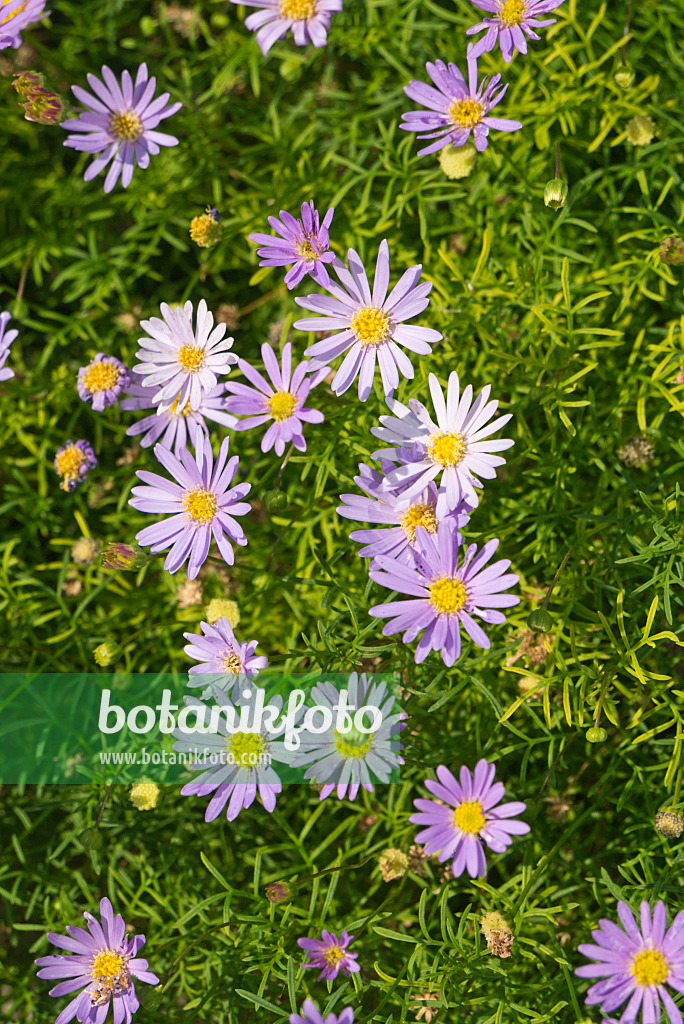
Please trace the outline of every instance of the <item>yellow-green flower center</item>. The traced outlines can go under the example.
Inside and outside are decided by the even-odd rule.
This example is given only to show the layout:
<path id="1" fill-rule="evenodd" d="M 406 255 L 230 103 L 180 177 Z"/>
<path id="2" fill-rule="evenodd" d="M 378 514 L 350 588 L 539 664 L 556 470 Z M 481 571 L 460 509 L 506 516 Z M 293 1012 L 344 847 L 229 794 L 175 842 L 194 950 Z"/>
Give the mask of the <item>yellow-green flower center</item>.
<path id="1" fill-rule="evenodd" d="M 235 653 L 231 651 L 224 657 L 223 664 L 225 671 L 232 674 L 239 674 L 242 670 L 242 663 L 239 657 Z"/>
<path id="2" fill-rule="evenodd" d="M 430 535 L 436 533 L 438 525 L 434 507 L 430 505 L 421 503 L 414 503 L 400 517 L 400 524 L 410 542 L 414 543 L 416 535 L 416 528 L 420 526 L 424 527 Z"/>
<path id="3" fill-rule="evenodd" d="M 323 954 L 327 964 L 334 967 L 344 961 L 346 956 L 345 952 L 340 946 L 331 946 Z"/>
<path id="4" fill-rule="evenodd" d="M 345 759 L 350 758 L 362 758 L 369 752 L 372 747 L 373 741 L 373 733 L 363 733 L 353 728 L 345 733 L 341 733 L 335 730 L 335 746 L 337 750 Z"/>
<path id="5" fill-rule="evenodd" d="M 380 308 L 368 305 L 356 313 L 350 320 L 350 327 L 354 332 L 358 341 L 365 346 L 379 346 L 386 340 L 390 333 L 390 317 Z"/>
<path id="6" fill-rule="evenodd" d="M 22 12 L 23 12 L 26 6 L 26 2 L 24 2 L 8 15 L 1 20 L 0 21 L 0 25 L 3 25 L 10 21 Z M 11 0 L 0 0 L 0 14 L 2 9 Z"/>
<path id="7" fill-rule="evenodd" d="M 507 26 L 518 25 L 524 20 L 526 12 L 526 5 L 525 0 L 506 0 L 502 5 L 499 17 Z"/>
<path id="8" fill-rule="evenodd" d="M 199 524 L 207 524 L 211 522 L 216 514 L 218 506 L 216 498 L 212 492 L 199 488 L 195 488 L 184 493 L 182 505 L 192 520 Z"/>
<path id="9" fill-rule="evenodd" d="M 308 240 L 303 240 L 296 243 L 296 247 L 303 259 L 310 260 L 316 260 L 318 257 L 318 253 L 313 248 Z"/>
<path id="10" fill-rule="evenodd" d="M 662 953 L 656 950 L 643 950 L 635 956 L 631 963 L 630 970 L 638 985 L 646 986 L 662 984 L 668 977 L 668 964 Z"/>
<path id="11" fill-rule="evenodd" d="M 307 20 L 313 17 L 317 11 L 317 5 L 316 0 L 280 0 L 279 8 L 281 16 L 294 21 Z"/>
<path id="12" fill-rule="evenodd" d="M 464 129 L 468 129 L 472 128 L 480 122 L 485 109 L 483 105 L 472 98 L 455 101 L 449 108 L 449 114 L 453 123 L 458 127 Z"/>
<path id="13" fill-rule="evenodd" d="M 192 411 L 190 405 L 186 403 L 186 404 L 180 412 L 178 410 L 178 403 L 180 399 L 180 393 L 174 401 L 170 407 L 168 411 L 171 415 L 176 416 L 186 417 L 191 414 Z"/>
<path id="14" fill-rule="evenodd" d="M 461 434 L 452 432 L 441 432 L 430 437 L 427 448 L 427 453 L 432 462 L 445 467 L 458 465 L 467 454 L 467 446 L 465 438 Z"/>
<path id="15" fill-rule="evenodd" d="M 289 392 L 277 392 L 267 400 L 268 402 L 272 417 L 278 422 L 283 421 L 291 417 L 297 404 L 297 397 L 293 394 Z"/>
<path id="16" fill-rule="evenodd" d="M 91 975 L 95 981 L 102 979 L 108 982 L 113 978 L 126 969 L 126 961 L 124 956 L 111 950 L 105 950 L 97 953 L 93 961 L 91 968 Z"/>
<path id="17" fill-rule="evenodd" d="M 126 112 L 113 115 L 110 121 L 109 128 L 111 133 L 121 140 L 126 141 L 134 141 L 138 139 L 143 131 L 143 125 L 139 116 L 133 111 Z"/>
<path id="18" fill-rule="evenodd" d="M 243 768 L 249 768 L 254 766 L 266 749 L 266 742 L 259 732 L 238 732 L 233 736 L 227 738 L 227 746 L 234 763 L 238 764 Z"/>
<path id="19" fill-rule="evenodd" d="M 80 448 L 73 444 L 65 447 L 63 451 L 56 455 L 55 462 L 57 473 L 62 476 L 68 479 L 79 475 L 80 469 L 86 461 L 86 456 Z"/>
<path id="20" fill-rule="evenodd" d="M 119 375 L 119 369 L 116 364 L 105 362 L 93 362 L 86 369 L 81 379 L 82 384 L 86 389 L 92 393 L 111 389 L 118 383 Z"/>
<path id="21" fill-rule="evenodd" d="M 434 582 L 430 586 L 430 601 L 437 610 L 438 614 L 450 615 L 459 611 L 464 607 L 467 599 L 467 590 L 459 579 L 445 577 Z"/>
<path id="22" fill-rule="evenodd" d="M 471 834 L 477 834 L 487 822 L 481 805 L 479 801 L 471 801 L 460 804 L 453 812 L 453 824 L 465 832 Z"/>
<path id="23" fill-rule="evenodd" d="M 204 350 L 196 346 L 186 344 L 180 348 L 177 358 L 180 365 L 185 369 L 191 372 L 196 372 L 204 365 Z"/>

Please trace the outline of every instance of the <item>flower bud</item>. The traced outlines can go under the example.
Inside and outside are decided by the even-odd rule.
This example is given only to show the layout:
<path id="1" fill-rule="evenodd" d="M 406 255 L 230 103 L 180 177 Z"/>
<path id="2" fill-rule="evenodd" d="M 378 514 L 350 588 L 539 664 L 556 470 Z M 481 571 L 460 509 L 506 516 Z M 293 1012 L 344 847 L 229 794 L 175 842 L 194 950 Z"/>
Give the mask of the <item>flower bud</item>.
<path id="1" fill-rule="evenodd" d="M 110 641 L 101 644 L 93 650 L 93 657 L 96 663 L 101 667 L 106 667 L 113 663 L 118 657 L 120 652 L 118 645 Z"/>
<path id="2" fill-rule="evenodd" d="M 279 491 L 267 491 L 263 497 L 263 502 L 265 506 L 269 511 L 274 512 L 282 511 L 287 505 L 287 499 L 283 492 Z"/>
<path id="3" fill-rule="evenodd" d="M 587 730 L 586 737 L 587 741 L 593 744 L 603 742 L 607 739 L 607 733 L 605 729 L 598 727 L 593 727 Z"/>
<path id="4" fill-rule="evenodd" d="M 291 882 L 280 881 L 266 885 L 265 892 L 268 901 L 276 905 L 289 902 L 293 899 L 297 892 L 297 888 L 295 884 Z"/>
<path id="5" fill-rule="evenodd" d="M 684 830 L 684 820 L 680 814 L 670 809 L 665 809 L 656 815 L 654 821 L 654 826 L 657 832 L 661 835 L 670 838 L 678 838 Z"/>
<path id="6" fill-rule="evenodd" d="M 109 569 L 126 570 L 137 570 L 146 564 L 149 558 L 146 552 L 136 544 L 132 545 L 121 543 L 110 543 L 102 554 L 102 566 Z"/>
<path id="7" fill-rule="evenodd" d="M 547 182 L 544 192 L 544 201 L 545 205 L 553 209 L 557 209 L 561 208 L 565 205 L 568 194 L 568 186 L 566 182 L 559 178 L 555 178 Z"/>
<path id="8" fill-rule="evenodd" d="M 217 208 L 207 208 L 205 214 L 193 218 L 191 222 L 190 231 L 191 239 L 200 247 L 204 247 L 208 248 L 215 245 L 220 241 L 222 234 L 222 228 L 220 224 L 220 219 Z"/>
<path id="9" fill-rule="evenodd" d="M 471 172 L 476 161 L 477 150 L 471 143 L 458 147 L 448 144 L 439 151 L 439 163 L 445 175 L 450 179 L 458 179 L 468 176 Z"/>
<path id="10" fill-rule="evenodd" d="M 388 848 L 380 855 L 379 862 L 379 867 L 383 877 L 386 882 L 402 877 L 409 868 L 409 858 L 402 850 L 394 848 Z"/>
<path id="11" fill-rule="evenodd" d="M 22 100 L 26 100 L 31 90 L 35 88 L 42 88 L 44 81 L 43 76 L 36 72 L 30 71 L 14 72 L 12 84 Z"/>
<path id="12" fill-rule="evenodd" d="M 35 87 L 28 94 L 25 102 L 21 104 L 25 112 L 25 119 L 31 121 L 47 125 L 60 123 L 66 116 L 65 104 L 58 94 L 49 91 L 43 88 Z"/>
<path id="13" fill-rule="evenodd" d="M 99 850 L 103 845 L 103 839 L 98 829 L 92 828 L 87 828 L 80 833 L 78 838 L 84 848 L 90 850 Z"/>
<path id="14" fill-rule="evenodd" d="M 634 84 L 635 78 L 635 74 L 631 64 L 626 63 L 615 73 L 614 78 L 615 82 L 623 89 L 627 90 Z"/>
<path id="15" fill-rule="evenodd" d="M 240 614 L 238 606 L 234 601 L 227 599 L 219 598 L 210 601 L 205 610 L 205 616 L 206 620 L 210 625 L 214 625 L 219 618 L 225 617 L 233 630 L 238 625 L 240 620 Z"/>
<path id="16" fill-rule="evenodd" d="M 660 250 L 660 257 L 662 262 L 669 265 L 678 266 L 684 263 L 684 241 L 677 236 L 673 236 L 666 239 L 661 243 Z"/>
<path id="17" fill-rule="evenodd" d="M 535 632 L 546 633 L 552 629 L 553 625 L 553 619 L 550 613 L 544 607 L 540 607 L 531 612 L 527 619 L 527 625 L 529 629 Z"/>

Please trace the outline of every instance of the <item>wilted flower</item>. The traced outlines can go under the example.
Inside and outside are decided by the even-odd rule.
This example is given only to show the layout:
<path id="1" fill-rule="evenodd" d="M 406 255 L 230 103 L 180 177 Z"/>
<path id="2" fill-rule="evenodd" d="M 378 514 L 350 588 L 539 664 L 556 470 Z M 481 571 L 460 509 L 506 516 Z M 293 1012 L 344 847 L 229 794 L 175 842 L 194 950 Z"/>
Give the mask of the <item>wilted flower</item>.
<path id="1" fill-rule="evenodd" d="M 539 16 L 546 14 L 560 6 L 563 0 L 471 0 L 477 7 L 491 15 L 465 31 L 467 36 L 486 30 L 486 34 L 476 43 L 469 45 L 468 52 L 469 56 L 478 57 L 484 53 L 493 50 L 498 40 L 505 64 L 510 63 L 516 50 L 523 54 L 527 53 L 527 37 L 535 41 L 540 39 L 533 29 L 553 25 L 557 19 L 539 20 Z"/>
<path id="2" fill-rule="evenodd" d="M 83 587 L 83 582 L 77 575 L 67 575 L 62 585 L 61 591 L 64 596 L 69 597 L 77 596 L 81 591 Z"/>
<path id="3" fill-rule="evenodd" d="M 142 782 L 132 785 L 129 795 L 129 799 L 138 810 L 145 811 L 153 809 L 157 806 L 158 798 L 160 790 L 158 785 L 153 782 Z"/>
<path id="4" fill-rule="evenodd" d="M 50 12 L 45 10 L 45 0 L 0 0 L 0 50 L 10 47 L 18 49 L 22 42 L 20 33 L 30 25 L 43 18 L 47 17 Z"/>
<path id="5" fill-rule="evenodd" d="M 662 262 L 671 265 L 678 266 L 684 263 L 684 241 L 677 236 L 673 236 L 664 240 L 661 244 L 659 252 Z"/>
<path id="6" fill-rule="evenodd" d="M 262 8 L 245 19 L 245 27 L 250 30 L 256 30 L 257 43 L 265 56 L 273 44 L 286 36 L 288 29 L 292 30 L 295 43 L 302 47 L 310 42 L 317 48 L 325 46 L 332 14 L 342 11 L 343 0 L 232 0 L 232 2 Z"/>
<path id="7" fill-rule="evenodd" d="M 100 545 L 96 540 L 90 537 L 80 537 L 74 544 L 71 551 L 71 560 L 78 566 L 86 567 L 94 563 L 100 551 Z"/>
<path id="8" fill-rule="evenodd" d="M 395 848 L 388 848 L 381 853 L 379 860 L 379 867 L 384 881 L 390 881 L 404 876 L 409 868 L 409 858 L 402 850 Z"/>
<path id="9" fill-rule="evenodd" d="M 653 460 L 655 449 L 654 443 L 647 438 L 642 436 L 632 436 L 625 444 L 622 448 L 618 449 L 617 454 L 622 462 L 629 467 L 638 468 L 646 468 Z"/>
<path id="10" fill-rule="evenodd" d="M 503 917 L 496 910 L 484 914 L 479 924 L 486 940 L 487 946 L 492 954 L 501 958 L 507 958 L 511 956 L 511 949 L 514 942 L 514 937 L 509 925 Z"/>
<path id="11" fill-rule="evenodd" d="M 654 827 L 659 834 L 669 838 L 678 838 L 684 831 L 684 818 L 677 812 L 668 809 L 659 812 L 655 817 L 654 822 Z"/>
<path id="12" fill-rule="evenodd" d="M 310 962 L 303 964 L 303 968 L 323 968 L 317 980 L 334 980 L 340 972 L 348 976 L 361 970 L 356 961 L 358 954 L 349 952 L 347 948 L 354 936 L 342 930 L 340 937 L 323 929 L 320 940 L 312 939 L 303 937 L 297 940 L 298 945 L 305 950 Z"/>
<path id="13" fill-rule="evenodd" d="M 424 1020 L 427 1024 L 431 1024 L 432 1020 L 438 1015 L 438 1009 L 431 1005 L 439 1001 L 439 993 L 435 992 L 431 992 L 426 990 L 419 996 L 415 996 L 413 1000 L 423 1002 L 426 1004 L 418 1009 L 416 1013 L 416 1021 Z"/>
<path id="14" fill-rule="evenodd" d="M 178 586 L 176 592 L 176 597 L 179 608 L 184 609 L 201 604 L 203 599 L 203 588 L 201 583 L 195 580 L 187 582 Z"/>
<path id="15" fill-rule="evenodd" d="M 468 176 L 471 172 L 475 164 L 477 156 L 477 150 L 470 142 L 464 145 L 456 146 L 449 144 L 439 150 L 439 163 L 446 176 L 450 179 L 458 179 Z"/>
<path id="16" fill-rule="evenodd" d="M 633 146 L 642 146 L 650 144 L 655 136 L 655 124 L 651 117 L 646 115 L 640 115 L 632 118 L 628 123 L 626 127 L 626 138 Z"/>
<path id="17" fill-rule="evenodd" d="M 568 187 L 566 182 L 559 178 L 555 178 L 547 182 L 544 192 L 544 201 L 545 205 L 554 209 L 560 209 L 565 205 L 568 194 Z"/>
<path id="18" fill-rule="evenodd" d="M 222 235 L 222 229 L 218 212 L 216 208 L 207 207 L 205 214 L 194 217 L 191 222 L 190 231 L 191 239 L 200 247 L 204 247 L 208 248 L 217 244 Z"/>
<path id="19" fill-rule="evenodd" d="M 301 219 L 296 219 L 286 211 L 280 211 L 280 219 L 270 216 L 269 223 L 276 236 L 269 236 L 262 233 L 253 233 L 248 236 L 251 241 L 263 247 L 256 252 L 262 258 L 259 266 L 286 266 L 294 264 L 285 276 L 284 281 L 289 289 L 295 287 L 307 273 L 325 289 L 331 282 L 325 266 L 336 258 L 329 248 L 329 236 L 328 229 L 333 219 L 334 207 L 328 210 L 321 225 L 315 204 L 311 201 L 301 204 Z"/>
<path id="20" fill-rule="evenodd" d="M 81 440 L 74 442 L 70 440 L 56 452 L 54 463 L 57 474 L 63 478 L 59 488 L 72 493 L 80 483 L 82 483 L 89 470 L 97 466 L 98 462 L 92 447 L 87 441 Z"/>
<path id="21" fill-rule="evenodd" d="M 103 353 L 98 353 L 87 366 L 79 368 L 77 386 L 79 396 L 83 401 L 92 403 L 93 410 L 100 412 L 107 406 L 115 404 L 122 390 L 130 385 L 130 373 L 127 367 L 119 360 L 112 356 L 108 356 Z"/>

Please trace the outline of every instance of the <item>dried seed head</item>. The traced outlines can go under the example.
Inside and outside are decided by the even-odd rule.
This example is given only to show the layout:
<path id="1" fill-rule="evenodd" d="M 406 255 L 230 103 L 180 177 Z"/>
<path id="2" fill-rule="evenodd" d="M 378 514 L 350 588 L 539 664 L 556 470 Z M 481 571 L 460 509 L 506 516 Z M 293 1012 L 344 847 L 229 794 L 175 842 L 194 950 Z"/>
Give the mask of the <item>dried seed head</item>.
<path id="1" fill-rule="evenodd" d="M 379 861 L 379 865 L 384 881 L 390 881 L 404 876 L 409 867 L 409 858 L 402 850 L 395 848 L 387 848 L 380 856 Z"/>
<path id="2" fill-rule="evenodd" d="M 629 467 L 638 468 L 644 468 L 650 465 L 654 457 L 655 447 L 653 443 L 648 438 L 641 436 L 632 436 L 625 444 L 622 448 L 617 451 L 617 455 L 623 463 Z"/>
<path id="3" fill-rule="evenodd" d="M 678 838 L 684 830 L 684 820 L 680 814 L 671 810 L 667 809 L 659 812 L 655 817 L 654 822 L 654 827 L 659 834 L 669 838 Z"/>
<path id="4" fill-rule="evenodd" d="M 488 948 L 492 954 L 501 958 L 507 958 L 511 956 L 511 949 L 514 942 L 514 936 L 507 921 L 496 911 L 484 913 L 479 924 L 486 940 Z"/>

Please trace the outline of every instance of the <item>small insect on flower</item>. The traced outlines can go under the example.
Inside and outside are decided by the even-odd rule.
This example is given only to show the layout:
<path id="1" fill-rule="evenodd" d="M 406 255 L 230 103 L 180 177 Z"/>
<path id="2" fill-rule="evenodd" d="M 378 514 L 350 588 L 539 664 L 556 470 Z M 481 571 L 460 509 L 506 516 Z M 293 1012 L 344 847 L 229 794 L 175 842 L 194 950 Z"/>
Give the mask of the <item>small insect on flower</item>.
<path id="1" fill-rule="evenodd" d="M 308 999 L 303 1002 L 301 1015 L 293 1013 L 289 1018 L 289 1024 L 353 1024 L 354 1018 L 354 1010 L 350 1007 L 346 1007 L 339 1015 L 329 1014 L 324 1018 L 313 1001 Z"/>
<path id="2" fill-rule="evenodd" d="M 10 368 L 4 365 L 9 355 L 10 348 L 19 333 L 17 329 L 7 330 L 7 327 L 11 319 L 11 314 L 3 311 L 0 315 L 0 383 L 15 377 L 14 371 Z"/>
<path id="3" fill-rule="evenodd" d="M 505 64 L 511 62 L 514 52 L 527 53 L 527 39 L 540 40 L 534 29 L 555 24 L 557 19 L 539 20 L 539 16 L 547 14 L 561 5 L 565 0 L 471 0 L 477 7 L 491 15 L 465 31 L 467 36 L 486 30 L 486 34 L 477 43 L 469 45 L 468 56 L 479 57 L 486 52 L 493 50 L 498 41 Z"/>
<path id="4" fill-rule="evenodd" d="M 51 955 L 39 958 L 36 963 L 40 968 L 38 977 L 52 980 L 63 979 L 48 993 L 55 998 L 81 990 L 62 1011 L 57 1019 L 58 1024 L 66 1024 L 74 1018 L 88 1024 L 103 1024 L 112 1004 L 113 1018 L 119 1024 L 128 1023 L 140 1004 L 135 987 L 136 982 L 155 985 L 159 983 L 158 977 L 148 970 L 148 961 L 137 956 L 146 939 L 144 935 L 127 935 L 125 922 L 120 914 L 114 915 L 110 900 L 105 897 L 100 902 L 101 923 L 89 913 L 84 913 L 88 930 L 78 927 L 66 926 L 67 936 L 49 932 L 47 938 L 53 945 L 75 956 Z"/>
<path id="5" fill-rule="evenodd" d="M 222 234 L 222 229 L 218 212 L 216 208 L 207 207 L 205 214 L 194 217 L 191 222 L 190 229 L 190 238 L 200 247 L 208 248 L 214 246 L 220 241 Z"/>
<path id="6" fill-rule="evenodd" d="M 103 411 L 105 407 L 115 404 L 122 390 L 128 387 L 131 379 L 129 370 L 121 361 L 112 356 L 108 356 L 103 353 L 98 353 L 87 366 L 79 368 L 77 387 L 79 396 L 83 401 L 92 403 L 93 410 L 99 412 Z"/>
<path id="7" fill-rule="evenodd" d="M 680 911 L 667 931 L 667 911 L 663 901 L 657 901 L 652 914 L 647 900 L 640 903 L 640 928 L 630 907 L 622 900 L 616 905 L 621 927 L 609 919 L 600 919 L 598 929 L 591 932 L 595 943 L 578 945 L 578 952 L 597 962 L 576 969 L 576 974 L 583 978 L 602 978 L 589 989 L 585 1001 L 589 1005 L 600 1004 L 602 1013 L 609 1014 L 629 1000 L 620 1020 L 635 1022 L 641 1008 L 643 1024 L 656 1024 L 661 1018 L 661 1002 L 672 1024 L 678 1024 L 682 1017 L 666 985 L 679 992 L 684 984 L 684 911 Z"/>
<path id="8" fill-rule="evenodd" d="M 285 38 L 288 30 L 291 29 L 296 45 L 303 46 L 311 42 L 317 49 L 326 45 L 332 14 L 342 11 L 343 0 L 231 0 L 231 2 L 262 9 L 245 18 L 245 27 L 250 30 L 256 30 L 256 38 L 262 53 L 266 56 L 275 42 Z"/>
<path id="9" fill-rule="evenodd" d="M 63 478 L 60 484 L 60 488 L 68 492 L 73 492 L 79 484 L 83 482 L 89 470 L 97 466 L 98 462 L 92 447 L 86 440 L 79 440 L 74 442 L 70 440 L 56 452 L 54 463 L 57 474 Z"/>
<path id="10" fill-rule="evenodd" d="M 335 934 L 323 929 L 319 940 L 303 937 L 297 940 L 298 945 L 305 950 L 310 962 L 303 964 L 303 968 L 323 968 L 317 980 L 334 980 L 340 972 L 347 976 L 360 971 L 360 965 L 356 963 L 359 954 L 349 952 L 347 948 L 354 936 L 342 931 L 339 938 Z"/>
<path id="11" fill-rule="evenodd" d="M 22 42 L 20 33 L 30 25 L 48 16 L 50 12 L 45 10 L 45 0 L 0 0 L 0 50 L 10 47 L 18 50 Z"/>
<path id="12" fill-rule="evenodd" d="M 328 229 L 333 219 L 334 207 L 328 210 L 321 225 L 315 204 L 311 201 L 301 204 L 301 219 L 296 219 L 286 211 L 280 211 L 280 219 L 270 216 L 268 221 L 276 236 L 269 236 L 262 233 L 253 233 L 248 236 L 251 241 L 263 247 L 256 251 L 262 258 L 260 266 L 287 266 L 294 264 L 285 276 L 284 281 L 289 289 L 293 288 L 308 274 L 324 288 L 328 287 L 330 280 L 325 264 L 335 260 L 334 254 L 329 248 L 329 236 Z"/>
<path id="13" fill-rule="evenodd" d="M 103 81 L 94 74 L 87 74 L 87 80 L 92 93 L 78 86 L 72 86 L 73 93 L 84 108 L 78 117 L 63 122 L 61 127 L 71 133 L 63 145 L 92 155 L 96 158 L 85 171 L 84 180 L 89 181 L 99 174 L 111 163 L 104 185 L 105 194 L 111 192 L 119 179 L 125 189 L 131 183 L 136 161 L 141 171 L 149 166 L 150 157 L 159 154 L 161 146 L 170 147 L 178 145 L 178 138 L 156 130 L 161 121 L 175 114 L 183 105 L 179 102 L 167 106 L 170 93 L 164 93 L 155 99 L 156 78 L 148 76 L 147 66 L 143 62 L 138 69 L 134 84 L 130 73 L 125 69 L 119 82 L 109 67 L 103 66 L 101 72 Z"/>
<path id="14" fill-rule="evenodd" d="M 425 787 L 442 802 L 419 799 L 414 800 L 414 805 L 419 811 L 408 819 L 414 824 L 427 826 L 415 836 L 415 843 L 425 843 L 425 851 L 427 855 L 437 854 L 440 863 L 453 856 L 452 872 L 455 878 L 466 872 L 473 878 L 486 874 L 486 863 L 483 847 L 485 843 L 494 853 L 503 853 L 512 842 L 512 836 L 528 834 L 530 825 L 513 817 L 527 809 L 523 802 L 500 803 L 506 790 L 501 782 L 494 783 L 495 766 L 480 758 L 473 773 L 465 765 L 460 768 L 459 782 L 445 766 L 440 766 L 435 770 L 439 781 L 425 780 Z"/>
<path id="15" fill-rule="evenodd" d="M 476 150 L 481 151 L 487 148 L 489 129 L 511 132 L 522 128 L 521 122 L 490 116 L 489 112 L 502 100 L 508 85 L 498 88 L 502 76 L 497 74 L 489 81 L 487 76 L 478 87 L 477 60 L 470 54 L 467 59 L 468 69 L 468 85 L 455 63 L 447 65 L 441 60 L 425 65 L 436 89 L 420 81 L 412 81 L 403 89 L 408 97 L 424 105 L 428 110 L 406 112 L 400 126 L 403 130 L 421 133 L 418 138 L 436 138 L 437 141 L 418 151 L 419 156 L 438 151 L 449 144 L 460 146 L 467 144 L 472 132 Z"/>

